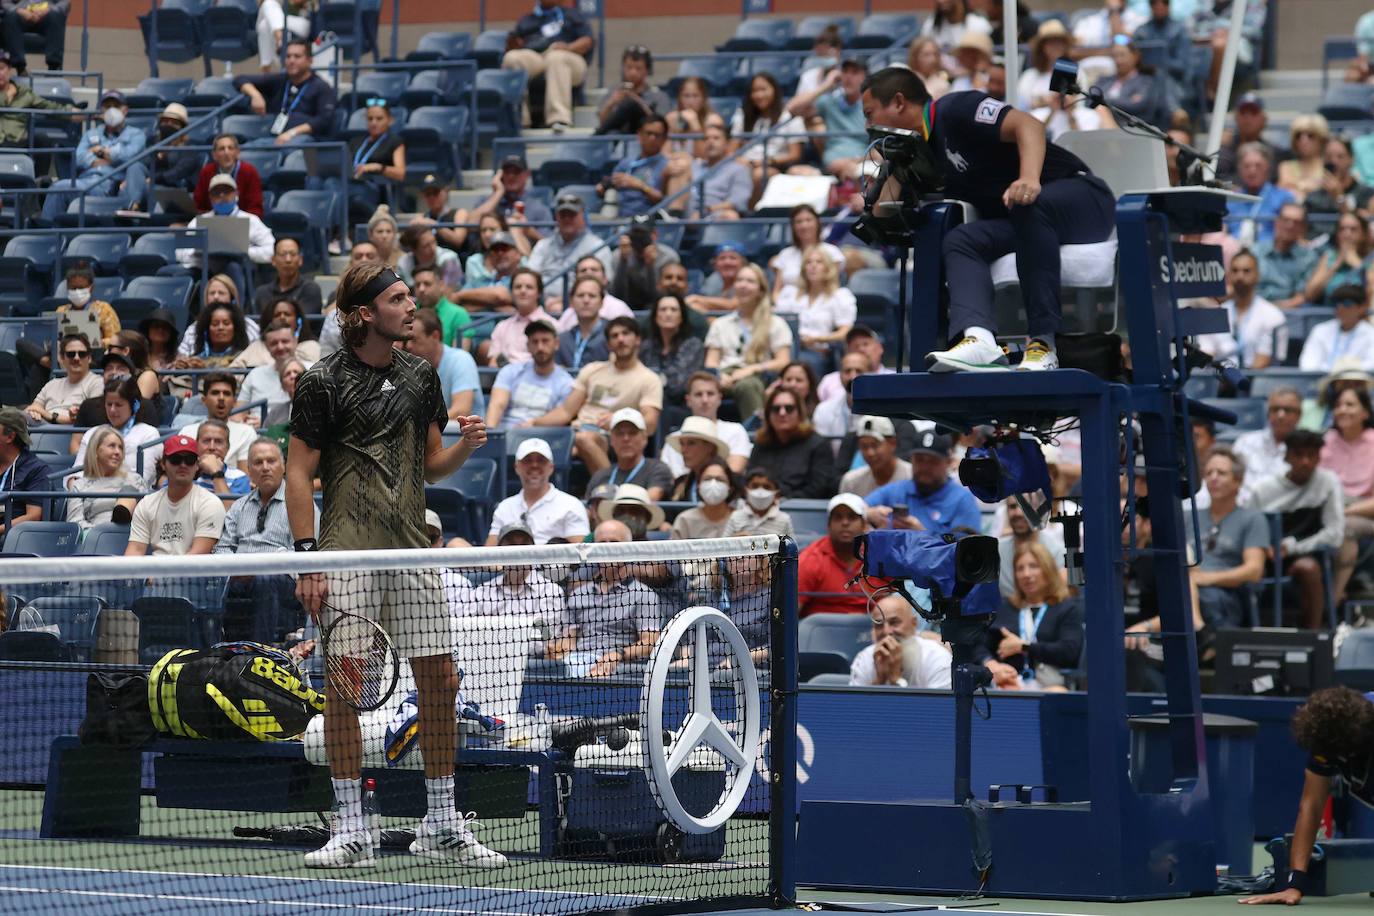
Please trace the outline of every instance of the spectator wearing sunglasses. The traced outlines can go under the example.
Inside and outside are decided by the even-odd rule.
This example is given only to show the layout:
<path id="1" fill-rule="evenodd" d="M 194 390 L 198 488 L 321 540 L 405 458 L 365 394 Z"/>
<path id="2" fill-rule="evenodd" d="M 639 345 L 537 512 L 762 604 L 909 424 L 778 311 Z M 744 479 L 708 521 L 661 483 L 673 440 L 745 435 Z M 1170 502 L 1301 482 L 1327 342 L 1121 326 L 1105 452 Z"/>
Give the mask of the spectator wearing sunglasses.
<path id="1" fill-rule="evenodd" d="M 103 395 L 102 379 L 91 372 L 92 349 L 85 333 L 64 334 L 59 343 L 59 354 L 65 377 L 55 378 L 46 383 L 26 410 L 33 423 L 71 424 L 77 410 L 86 399 Z"/>
<path id="2" fill-rule="evenodd" d="M 828 442 L 814 431 L 803 401 L 789 388 L 778 386 L 765 399 L 763 424 L 755 435 L 755 443 L 750 460 L 752 466 L 766 470 L 777 483 L 783 498 L 827 498 L 835 493 L 835 478 L 832 451 Z"/>
<path id="3" fill-rule="evenodd" d="M 621 65 L 621 85 L 610 93 L 599 111 L 599 124 L 595 134 L 624 134 L 637 133 L 650 116 L 665 114 L 673 109 L 673 103 L 666 93 L 648 82 L 653 70 L 652 52 L 644 45 L 631 45 L 623 51 Z"/>
<path id="4" fill-rule="evenodd" d="M 399 131 L 394 129 L 394 121 L 385 98 L 368 98 L 366 102 L 366 134 L 349 142 L 353 172 L 348 192 L 348 216 L 350 224 L 366 222 L 383 200 L 383 192 L 389 184 L 397 185 L 406 179 L 406 147 Z"/>
<path id="5" fill-rule="evenodd" d="M 220 500 L 211 491 L 195 485 L 199 461 L 199 448 L 195 439 L 176 434 L 165 442 L 160 464 L 167 481 L 166 487 L 140 500 L 133 513 L 126 556 L 209 554 L 220 538 L 225 511 Z"/>
<path id="6" fill-rule="evenodd" d="M 294 541 L 288 522 L 285 502 L 284 459 L 279 444 L 270 438 L 259 438 L 252 443 L 248 452 L 249 478 L 253 489 L 233 503 L 225 513 L 222 533 L 212 552 L 217 554 L 292 552 Z M 300 607 L 294 598 L 294 580 L 287 576 L 260 576 L 232 579 L 226 599 L 225 638 L 276 642 L 282 630 L 294 630 L 301 621 L 295 617 L 288 619 L 281 614 L 284 609 L 300 615 Z M 315 507 L 315 533 L 319 526 L 319 509 Z"/>

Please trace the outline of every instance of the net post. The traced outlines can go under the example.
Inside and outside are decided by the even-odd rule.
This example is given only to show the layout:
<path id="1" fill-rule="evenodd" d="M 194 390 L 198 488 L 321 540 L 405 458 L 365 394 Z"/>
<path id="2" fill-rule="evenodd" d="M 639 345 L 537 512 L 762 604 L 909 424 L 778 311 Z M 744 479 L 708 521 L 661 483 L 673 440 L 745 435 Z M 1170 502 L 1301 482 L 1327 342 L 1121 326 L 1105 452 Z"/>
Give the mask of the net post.
<path id="1" fill-rule="evenodd" d="M 771 905 L 776 908 L 792 907 L 796 901 L 795 853 L 796 849 L 796 824 L 798 808 L 796 736 L 798 720 L 798 546 L 795 540 L 784 536 L 774 557 L 772 630 L 771 634 L 769 718 L 769 771 L 771 780 L 770 819 L 770 887 Z"/>

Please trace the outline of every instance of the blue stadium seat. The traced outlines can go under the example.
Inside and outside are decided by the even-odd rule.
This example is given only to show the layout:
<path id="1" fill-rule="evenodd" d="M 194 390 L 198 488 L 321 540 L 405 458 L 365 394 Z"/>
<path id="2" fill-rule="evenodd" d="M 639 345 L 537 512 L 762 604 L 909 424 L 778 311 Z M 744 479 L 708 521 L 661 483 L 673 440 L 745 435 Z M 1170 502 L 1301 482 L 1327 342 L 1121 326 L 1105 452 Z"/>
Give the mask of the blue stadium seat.
<path id="1" fill-rule="evenodd" d="M 0 189 L 21 189 L 32 188 L 36 186 L 36 175 L 34 161 L 27 153 L 11 152 L 0 153 Z"/>
<path id="2" fill-rule="evenodd" d="M 705 225 L 698 243 L 684 258 L 689 267 L 704 269 L 713 257 L 716 247 L 727 241 L 732 241 L 741 245 L 747 258 L 753 261 L 767 242 L 767 226 L 762 224 L 735 224 L 725 222 Z"/>
<path id="3" fill-rule="evenodd" d="M 472 543 L 480 543 L 479 537 L 472 529 L 472 514 L 467 500 L 459 490 L 444 485 L 429 485 L 425 487 L 425 506 L 439 515 L 444 538 L 461 537 Z M 479 536 L 484 539 L 485 531 Z"/>
<path id="4" fill-rule="evenodd" d="M 249 163 L 257 170 L 264 184 L 282 164 L 284 153 L 278 149 L 256 147 L 241 150 L 240 154 L 241 160 Z"/>
<path id="5" fill-rule="evenodd" d="M 188 108 L 207 107 L 216 107 L 236 95 L 238 91 L 234 89 L 232 78 L 220 76 L 211 76 L 202 79 L 196 83 L 192 91 L 186 98 L 184 102 Z"/>
<path id="6" fill-rule="evenodd" d="M 240 144 L 244 144 L 252 140 L 270 136 L 270 128 L 275 116 L 269 115 L 241 114 L 225 115 L 221 122 L 221 132 L 234 134 L 239 138 Z"/>
<path id="7" fill-rule="evenodd" d="M 426 106 L 442 106 L 457 105 L 470 106 L 475 77 L 471 71 L 455 69 L 429 69 L 414 73 L 401 96 L 401 105 L 412 110 Z"/>
<path id="8" fill-rule="evenodd" d="M 36 94 L 45 99 L 71 105 L 75 104 L 72 87 L 69 81 L 62 77 L 40 76 L 27 77 L 27 82 Z"/>
<path id="9" fill-rule="evenodd" d="M 202 22 L 204 28 L 203 55 L 207 60 L 238 62 L 255 57 L 258 49 L 255 27 L 257 12 L 250 0 L 246 6 L 239 0 L 217 0 L 216 5 L 205 12 Z"/>
<path id="10" fill-rule="evenodd" d="M 472 35 L 466 32 L 430 32 L 421 37 L 415 49 L 406 55 L 406 62 L 423 62 L 441 60 L 450 61 L 463 59 L 469 56 L 472 49 Z"/>
<path id="11" fill-rule="evenodd" d="M 407 176 L 421 181 L 426 174 L 434 174 L 446 182 L 458 182 L 465 160 L 464 151 L 470 138 L 470 110 L 465 107 L 439 107 L 427 106 L 412 111 L 401 134 L 406 144 Z"/>
<path id="12" fill-rule="evenodd" d="M 855 33 L 855 23 L 852 17 L 841 17 L 817 15 L 805 17 L 797 26 L 794 34 L 786 46 L 790 50 L 808 50 L 813 46 L 816 36 L 827 27 L 833 24 L 839 31 L 844 46 L 849 47 Z"/>
<path id="13" fill-rule="evenodd" d="M 70 201 L 65 213 L 58 214 L 56 225 L 63 228 L 90 227 L 113 227 L 116 212 L 127 207 L 130 201 L 128 193 L 121 196 L 113 197 L 82 196 Z"/>
<path id="14" fill-rule="evenodd" d="M 47 662 L 62 662 L 70 660 L 60 640 L 56 635 L 40 631 L 18 630 L 10 630 L 0 633 L 0 661 Z"/>
<path id="15" fill-rule="evenodd" d="M 826 534 L 828 529 L 828 516 L 827 501 L 818 499 L 789 499 L 783 501 L 779 507 L 791 517 L 795 529 L 798 534 Z"/>
<path id="16" fill-rule="evenodd" d="M 161 268 L 177 264 L 175 253 L 181 244 L 173 233 L 145 233 L 137 238 L 130 249 L 119 261 L 118 272 L 127 282 L 136 277 L 155 276 Z"/>
<path id="17" fill-rule="evenodd" d="M 10 307 L 16 304 L 22 305 L 45 296 L 52 283 L 53 271 L 60 249 L 60 239 L 54 235 L 18 235 L 10 238 L 0 259 L 0 304 Z"/>
<path id="18" fill-rule="evenodd" d="M 744 19 L 737 25 L 734 35 L 722 45 L 715 49 L 720 52 L 734 52 L 780 50 L 784 49 L 792 35 L 793 27 L 791 20 L 785 19 Z"/>
<path id="19" fill-rule="evenodd" d="M 144 37 L 145 53 L 149 60 L 149 72 L 154 76 L 158 76 L 158 62 L 185 63 L 202 57 L 203 45 L 200 19 L 209 7 L 209 0 L 163 0 L 161 6 L 149 13 L 137 17 Z M 156 20 L 157 46 L 152 45 L 154 19 Z M 205 64 L 208 76 L 208 59 Z"/>
<path id="20" fill-rule="evenodd" d="M 1320 371 L 1310 372 L 1288 367 L 1272 367 L 1267 369 L 1249 372 L 1251 384 L 1249 392 L 1250 396 L 1256 398 L 1263 397 L 1267 398 L 1270 392 L 1277 388 L 1287 387 L 1296 389 L 1303 398 L 1317 399 L 1319 392 L 1319 384 L 1325 373 Z"/>
<path id="21" fill-rule="evenodd" d="M 847 286 L 855 296 L 859 322 L 882 332 L 886 329 L 889 313 L 899 301 L 900 273 L 894 269 L 863 269 L 849 278 Z"/>
<path id="22" fill-rule="evenodd" d="M 337 223 L 337 192 L 325 190 L 291 190 L 281 195 L 272 211 L 267 213 L 266 222 L 279 239 L 284 234 L 301 242 L 304 269 L 317 270 L 324 264 L 327 241 L 326 234 Z"/>
<path id="23" fill-rule="evenodd" d="M 13 351 L 0 349 L 0 403 L 12 405 L 27 403 L 30 399 L 25 380 L 27 374 L 20 365 L 17 356 Z"/>
<path id="24" fill-rule="evenodd" d="M 1353 60 L 1359 56 L 1359 50 L 1356 40 L 1350 36 L 1326 37 L 1323 44 L 1322 69 L 1322 88 L 1324 92 L 1328 88 L 1329 78 L 1329 66 L 1332 61 L 1342 61 Z"/>
<path id="25" fill-rule="evenodd" d="M 736 75 L 730 85 L 730 91 L 743 97 L 748 94 L 751 80 L 756 75 L 762 73 L 771 74 L 779 85 L 785 97 L 792 95 L 800 77 L 802 61 L 794 56 L 758 54 L 741 60 L 736 70 Z"/>
<path id="26" fill-rule="evenodd" d="M 476 545 L 484 541 L 490 522 L 490 517 L 497 499 L 496 492 L 498 469 L 496 460 L 489 458 L 470 458 L 459 470 L 440 481 L 436 485 L 448 487 L 461 493 L 466 498 L 469 515 L 469 525 L 474 537 L 469 539 Z"/>
<path id="27" fill-rule="evenodd" d="M 125 294 L 110 301 L 124 325 L 135 326 L 152 311 L 157 308 L 165 308 L 174 316 L 178 328 L 184 328 L 189 320 L 190 297 L 195 280 L 192 276 L 139 276 L 131 280 Z"/>
<path id="28" fill-rule="evenodd" d="M 1329 121 L 1336 122 L 1366 122 L 1374 119 L 1374 86 L 1364 84 L 1343 82 L 1335 84 L 1325 90 L 1322 102 L 1317 111 Z"/>
<path id="29" fill-rule="evenodd" d="M 376 60 L 378 50 L 377 37 L 380 14 L 380 0 L 354 0 L 354 2 L 325 2 L 320 4 L 315 15 L 313 32 L 317 34 L 324 31 L 334 32 L 341 61 L 359 58 L 371 52 Z"/>
<path id="30" fill-rule="evenodd" d="M 471 54 L 480 69 L 499 68 L 506 49 L 508 31 L 503 29 L 490 29 L 480 33 L 474 41 Z"/>
<path id="31" fill-rule="evenodd" d="M 140 81 L 132 92 L 126 95 L 126 101 L 130 108 L 155 108 L 160 109 L 170 102 L 183 102 L 193 87 L 193 79 L 181 79 L 148 77 Z"/>
<path id="32" fill-rule="evenodd" d="M 51 596 L 34 598 L 19 613 L 24 616 L 32 614 L 36 619 L 32 625 L 36 627 L 57 627 L 59 637 L 68 651 L 68 656 L 74 660 L 87 659 L 95 644 L 95 622 L 103 603 L 100 598 L 87 596 Z"/>
<path id="33" fill-rule="evenodd" d="M 519 136 L 521 129 L 521 107 L 528 80 L 528 74 L 522 70 L 482 70 L 476 76 L 478 132 L 480 136 Z"/>
<path id="34" fill-rule="evenodd" d="M 117 273 L 120 261 L 130 251 L 131 239 L 127 233 L 83 233 L 71 237 L 61 259 L 60 265 L 63 272 L 76 262 L 87 261 L 99 275 L 113 275 Z"/>
<path id="35" fill-rule="evenodd" d="M 348 113 L 346 120 L 341 131 L 342 136 L 349 139 L 364 137 L 368 131 L 366 123 L 367 111 L 366 107 L 359 107 Z M 399 105 L 388 107 L 393 119 L 393 130 L 402 131 L 406 125 L 408 117 L 407 109 Z"/>
<path id="36" fill-rule="evenodd" d="M 666 83 L 665 90 L 670 98 L 675 98 L 682 81 L 689 76 L 697 77 L 705 81 L 715 94 L 727 93 L 733 81 L 736 67 L 734 59 L 721 57 L 693 57 L 681 61 L 676 75 Z"/>
<path id="37" fill-rule="evenodd" d="M 852 661 L 862 649 L 871 643 L 872 624 L 866 614 L 814 613 L 800 620 L 798 634 L 798 647 L 800 652 L 834 652 Z"/>
<path id="38" fill-rule="evenodd" d="M 107 522 L 92 526 L 86 533 L 77 552 L 82 555 L 102 555 L 119 556 L 123 554 L 129 538 L 130 526 Z"/>
<path id="39" fill-rule="evenodd" d="M 728 96 L 710 96 L 710 103 L 712 108 L 724 121 L 728 125 L 732 121 L 735 111 L 739 109 L 742 103 L 741 98 L 737 96 L 732 95 Z"/>
<path id="40" fill-rule="evenodd" d="M 61 557 L 75 554 L 79 544 L 80 530 L 75 523 L 60 521 L 27 521 L 16 524 L 5 537 L 2 552 L 8 554 L 28 554 L 45 557 Z"/>
<path id="41" fill-rule="evenodd" d="M 112 302 L 123 293 L 123 283 L 122 278 L 115 276 L 104 276 L 98 275 L 94 278 L 92 297 Z M 58 304 L 67 303 L 68 289 L 64 278 L 54 287 L 53 298 L 62 300 Z"/>
<path id="42" fill-rule="evenodd" d="M 614 161 L 612 157 L 613 141 L 562 143 L 552 147 L 547 159 L 534 170 L 535 183 L 541 186 L 560 188 L 574 184 L 594 185 L 600 181 Z"/>
<path id="43" fill-rule="evenodd" d="M 880 49 L 900 45 L 904 48 L 919 31 L 920 21 L 919 17 L 912 14 L 894 13 L 892 14 L 873 14 L 866 17 L 860 24 L 854 36 L 845 42 L 845 47 L 852 49 Z"/>
<path id="44" fill-rule="evenodd" d="M 37 144 L 48 147 L 76 147 L 82 128 L 82 122 L 74 120 L 67 113 L 51 112 L 33 118 L 33 135 Z M 34 93 L 45 99 L 69 106 L 75 106 L 72 87 L 65 78 L 33 76 L 26 79 Z"/>
<path id="45" fill-rule="evenodd" d="M 1367 629 L 1352 629 L 1345 637 L 1335 661 L 1335 669 L 1334 674 L 1336 683 L 1361 691 L 1374 690 L 1374 632 Z"/>
<path id="46" fill-rule="evenodd" d="M 400 71 L 373 71 L 359 73 L 353 90 L 340 100 L 340 107 L 347 108 L 362 107 L 372 98 L 382 98 L 390 105 L 398 105 L 410 81 L 410 74 Z"/>
<path id="47" fill-rule="evenodd" d="M 139 642 L 140 662 L 146 665 L 155 663 L 167 652 L 174 649 L 199 648 L 202 640 L 195 609 L 190 601 L 183 597 L 165 596 L 144 596 L 136 599 L 131 609 L 139 621 Z"/>
<path id="48" fill-rule="evenodd" d="M 573 432 L 572 427 L 528 427 L 506 430 L 506 453 L 512 469 L 514 465 L 514 457 L 521 442 L 531 438 L 540 438 L 545 440 L 549 445 L 554 457 L 555 477 L 560 488 L 566 489 L 568 470 L 572 462 Z M 512 486 L 518 491 L 518 480 L 512 471 L 508 474 L 507 491 L 508 496 Z"/>
<path id="49" fill-rule="evenodd" d="M 1237 421 L 1231 429 L 1240 432 L 1264 428 L 1267 418 L 1267 404 L 1265 398 L 1251 397 L 1247 398 L 1227 398 L 1205 399 L 1203 402 L 1223 410 L 1231 411 L 1237 415 Z"/>

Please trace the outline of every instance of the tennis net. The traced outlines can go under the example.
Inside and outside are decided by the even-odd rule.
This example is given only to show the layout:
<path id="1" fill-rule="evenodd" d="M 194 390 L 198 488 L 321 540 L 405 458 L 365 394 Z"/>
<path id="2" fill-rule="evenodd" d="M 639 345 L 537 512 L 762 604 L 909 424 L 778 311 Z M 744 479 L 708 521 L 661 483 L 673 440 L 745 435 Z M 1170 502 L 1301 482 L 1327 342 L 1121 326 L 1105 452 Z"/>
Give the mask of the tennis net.
<path id="1" fill-rule="evenodd" d="M 700 911 L 788 903 L 796 771 L 791 742 L 767 737 L 795 734 L 796 548 L 775 537 L 718 540 L 198 557 L 12 559 L 2 565 L 8 629 L 0 635 L 0 766 L 0 894 L 42 903 L 44 911 L 208 912 L 250 906 L 499 914 Z M 357 713 L 326 680 L 324 654 L 349 655 L 329 633 L 329 613 L 379 620 L 398 657 L 394 689 L 383 679 L 354 697 Z M 320 574 L 328 589 L 322 635 L 295 595 L 305 573 Z M 347 868 L 307 867 L 307 854 L 327 844 L 332 831 L 367 843 L 346 852 Z M 453 765 L 427 763 L 425 749 L 440 755 L 452 739 Z M 361 786 L 362 806 L 349 801 L 349 783 Z M 468 837 L 492 853 L 476 856 Z"/>

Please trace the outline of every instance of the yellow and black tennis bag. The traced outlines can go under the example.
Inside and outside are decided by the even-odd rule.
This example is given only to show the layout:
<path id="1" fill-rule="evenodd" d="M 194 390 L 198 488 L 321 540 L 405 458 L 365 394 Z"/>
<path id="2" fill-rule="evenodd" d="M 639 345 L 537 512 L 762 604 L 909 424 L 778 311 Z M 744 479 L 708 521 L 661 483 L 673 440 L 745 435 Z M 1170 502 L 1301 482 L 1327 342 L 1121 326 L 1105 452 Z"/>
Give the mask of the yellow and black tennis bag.
<path id="1" fill-rule="evenodd" d="M 160 734 L 194 739 L 275 741 L 299 738 L 312 717 L 324 711 L 324 695 L 312 689 L 289 655 L 282 650 L 252 642 L 226 642 L 201 650 L 171 650 L 152 668 L 148 680 L 148 701 L 153 724 Z"/>

